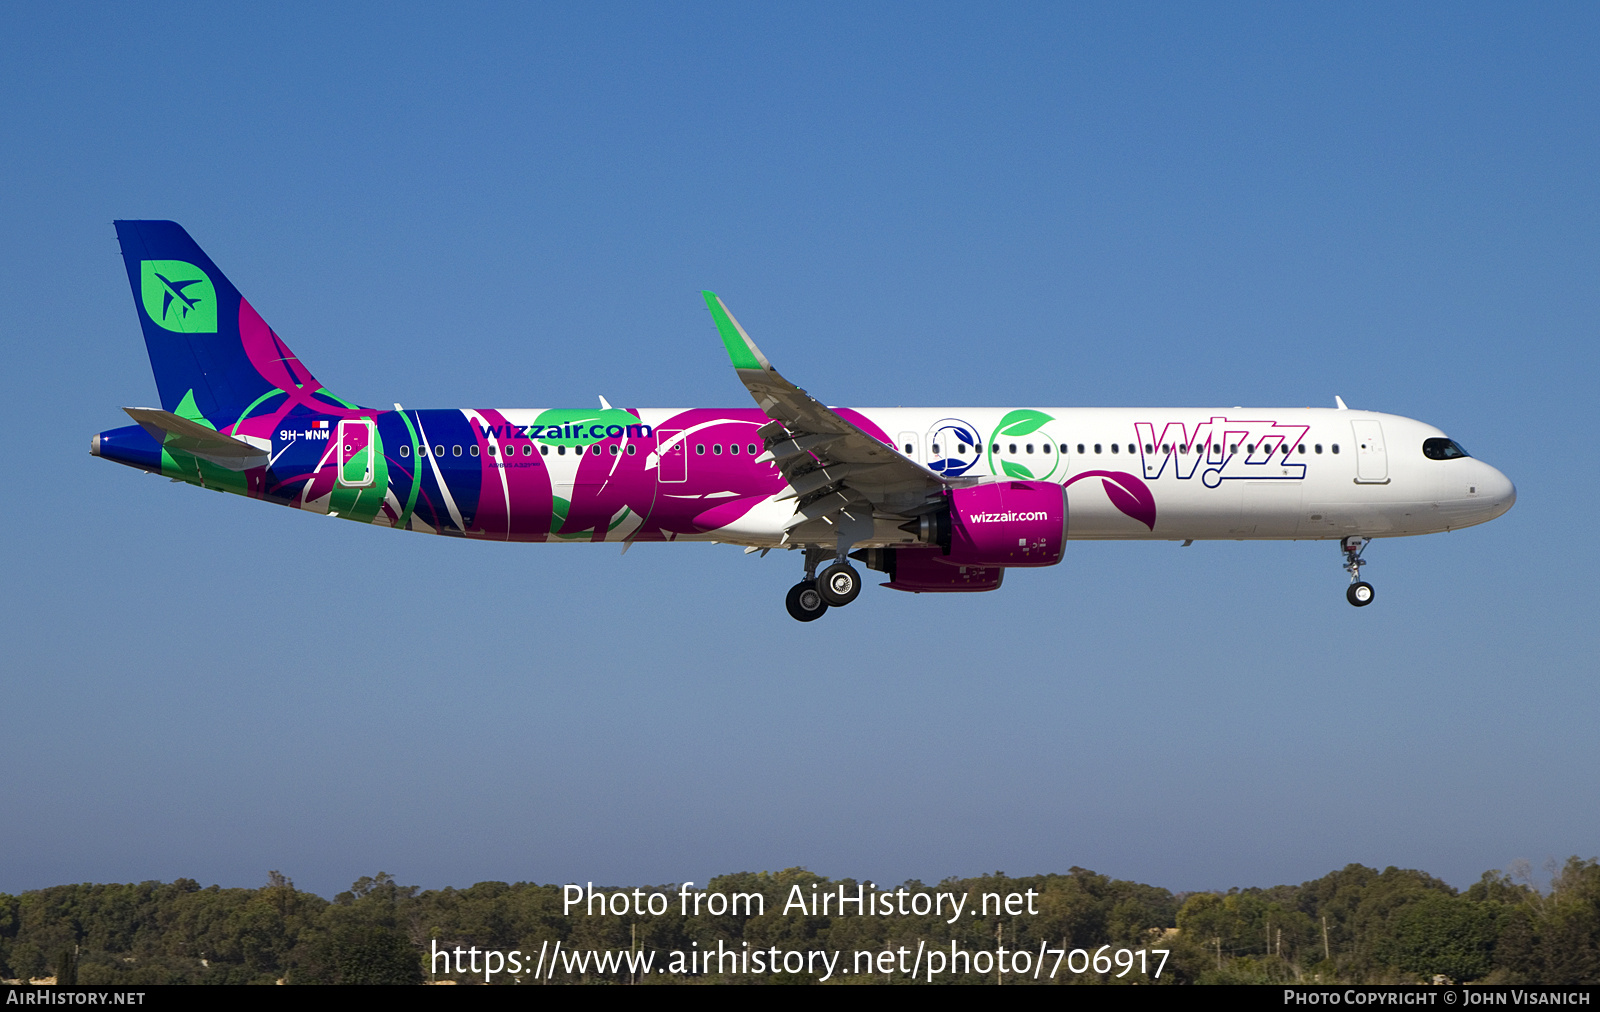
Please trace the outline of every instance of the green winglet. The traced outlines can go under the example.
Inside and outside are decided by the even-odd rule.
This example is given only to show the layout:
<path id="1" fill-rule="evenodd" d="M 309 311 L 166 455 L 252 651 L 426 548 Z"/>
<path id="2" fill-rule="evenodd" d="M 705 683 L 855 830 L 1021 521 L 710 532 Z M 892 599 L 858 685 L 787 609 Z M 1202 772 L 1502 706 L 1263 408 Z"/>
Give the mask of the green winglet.
<path id="1" fill-rule="evenodd" d="M 760 370 L 769 369 L 770 365 L 742 328 L 727 310 L 718 296 L 710 291 L 702 291 L 703 296 L 733 365 L 737 369 Z"/>

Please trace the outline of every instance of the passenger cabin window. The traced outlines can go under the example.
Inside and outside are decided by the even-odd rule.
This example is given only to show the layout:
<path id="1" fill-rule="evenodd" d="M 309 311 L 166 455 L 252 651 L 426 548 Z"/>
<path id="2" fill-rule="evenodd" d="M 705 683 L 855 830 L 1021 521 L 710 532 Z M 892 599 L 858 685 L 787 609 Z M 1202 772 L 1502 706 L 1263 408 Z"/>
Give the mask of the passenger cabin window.
<path id="1" fill-rule="evenodd" d="M 1085 454 L 1085 444 L 1077 444 L 1077 453 L 1081 455 Z M 1066 452 L 1064 446 L 1063 448 L 1063 452 Z"/>
<path id="2" fill-rule="evenodd" d="M 1331 444 L 1331 452 L 1334 454 L 1339 454 L 1340 450 L 1339 444 Z"/>
<path id="3" fill-rule="evenodd" d="M 435 457 L 440 457 L 444 456 L 444 448 L 443 444 L 438 444 L 433 447 L 433 452 Z"/>
<path id="4" fill-rule="evenodd" d="M 1008 444 L 1008 453 L 1014 455 L 1017 453 L 1017 444 Z"/>
<path id="5" fill-rule="evenodd" d="M 705 452 L 705 448 L 704 444 L 696 444 L 696 451 L 697 455 L 703 455 Z"/>
<path id="6" fill-rule="evenodd" d="M 1422 447 L 1424 456 L 1432 460 L 1446 460 L 1471 456 L 1460 445 L 1448 438 L 1434 437 L 1425 440 Z"/>
<path id="7" fill-rule="evenodd" d="M 469 449 L 472 456 L 476 457 L 479 456 L 479 448 L 476 444 L 472 444 Z"/>
<path id="8" fill-rule="evenodd" d="M 905 454 L 910 455 L 913 453 L 913 445 L 909 443 L 904 445 L 904 450 Z"/>
<path id="9" fill-rule="evenodd" d="M 549 445 L 541 445 L 540 452 L 542 456 L 549 456 Z"/>
<path id="10" fill-rule="evenodd" d="M 406 445 L 400 445 L 399 452 L 401 457 L 408 457 L 410 454 L 410 448 Z"/>
<path id="11" fill-rule="evenodd" d="M 713 444 L 712 451 L 714 455 L 720 455 L 722 452 L 722 444 Z"/>
<path id="12" fill-rule="evenodd" d="M 1094 453 L 1098 454 L 1102 453 L 1102 444 L 1094 444 Z"/>
<path id="13" fill-rule="evenodd" d="M 629 443 L 626 451 L 628 455 L 636 455 L 636 445 Z"/>
<path id="14" fill-rule="evenodd" d="M 1110 445 L 1110 449 L 1112 454 L 1117 454 L 1119 451 L 1119 444 L 1114 443 Z"/>
<path id="15" fill-rule="evenodd" d="M 933 454 L 937 455 L 940 451 L 939 444 L 933 443 L 931 446 L 931 450 Z"/>

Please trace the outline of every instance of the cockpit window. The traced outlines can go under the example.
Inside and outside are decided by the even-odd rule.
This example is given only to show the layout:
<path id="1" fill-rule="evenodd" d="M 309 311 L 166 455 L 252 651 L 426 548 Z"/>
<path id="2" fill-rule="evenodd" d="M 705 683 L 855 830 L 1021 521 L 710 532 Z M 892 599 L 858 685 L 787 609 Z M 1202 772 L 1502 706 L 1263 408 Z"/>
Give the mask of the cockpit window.
<path id="1" fill-rule="evenodd" d="M 1426 439 L 1423 444 L 1423 453 L 1428 459 L 1437 460 L 1445 460 L 1471 456 L 1459 444 L 1448 438 L 1435 437 Z"/>

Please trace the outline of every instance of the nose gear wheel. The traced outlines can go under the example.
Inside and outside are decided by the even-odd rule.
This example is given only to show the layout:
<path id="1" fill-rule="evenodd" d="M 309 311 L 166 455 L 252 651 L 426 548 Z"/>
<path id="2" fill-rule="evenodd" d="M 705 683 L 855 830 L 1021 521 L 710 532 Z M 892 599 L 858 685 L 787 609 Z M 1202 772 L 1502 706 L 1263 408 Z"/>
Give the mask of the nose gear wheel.
<path id="1" fill-rule="evenodd" d="M 1351 575 L 1351 583 L 1347 590 L 1347 599 L 1352 606 L 1363 607 L 1371 603 L 1376 593 L 1370 584 L 1361 580 L 1361 568 L 1365 563 L 1361 555 L 1371 539 L 1359 536 L 1350 536 L 1341 539 L 1340 546 L 1345 559 L 1344 569 Z"/>

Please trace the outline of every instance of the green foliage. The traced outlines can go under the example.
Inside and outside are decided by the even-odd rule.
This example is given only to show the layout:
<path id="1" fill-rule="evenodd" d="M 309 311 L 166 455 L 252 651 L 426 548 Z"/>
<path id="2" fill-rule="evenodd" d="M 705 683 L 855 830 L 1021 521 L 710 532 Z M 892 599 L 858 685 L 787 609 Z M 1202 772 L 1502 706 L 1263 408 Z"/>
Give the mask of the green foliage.
<path id="1" fill-rule="evenodd" d="M 424 978 L 418 951 L 408 938 L 392 928 L 370 925 L 363 926 L 347 925 L 329 932 L 319 932 L 297 949 L 295 965 L 287 979 L 290 984 L 420 984 Z"/>
<path id="2" fill-rule="evenodd" d="M 1600 867 L 1594 859 L 1583 861 L 1573 856 L 1554 878 L 1550 896 L 1534 898 L 1508 910 L 1494 956 L 1496 964 L 1508 983 L 1592 984 L 1600 980 Z"/>
<path id="3" fill-rule="evenodd" d="M 1492 967 L 1492 951 L 1497 932 L 1497 910 L 1485 903 L 1435 892 L 1423 896 L 1396 913 L 1389 936 L 1381 950 L 1387 963 L 1426 979 L 1439 974 L 1457 982 L 1477 980 L 1487 975 Z"/>

